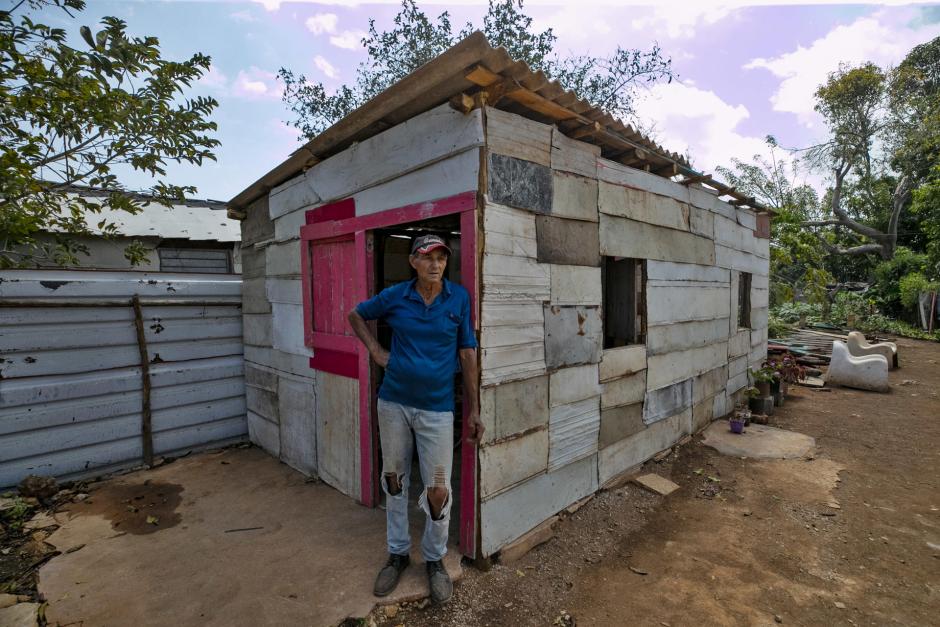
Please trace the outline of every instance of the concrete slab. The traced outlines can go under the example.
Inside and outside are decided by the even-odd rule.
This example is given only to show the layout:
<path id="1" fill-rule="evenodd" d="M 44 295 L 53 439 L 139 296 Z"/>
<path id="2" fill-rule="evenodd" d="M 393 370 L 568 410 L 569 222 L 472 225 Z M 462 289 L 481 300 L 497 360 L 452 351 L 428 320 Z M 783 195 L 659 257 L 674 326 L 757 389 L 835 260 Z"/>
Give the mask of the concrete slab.
<path id="1" fill-rule="evenodd" d="M 807 435 L 753 423 L 745 429 L 744 434 L 735 434 L 730 432 L 727 421 L 720 420 L 712 423 L 704 432 L 703 444 L 709 446 L 726 455 L 756 459 L 791 459 L 804 457 L 812 451 L 815 446 L 815 439 Z"/>
<path id="2" fill-rule="evenodd" d="M 380 600 L 383 605 L 427 596 L 426 572 L 417 553 L 394 595 L 378 600 L 371 593 L 374 577 L 386 558 L 384 510 L 364 508 L 325 484 L 306 483 L 304 476 L 255 448 L 202 454 L 149 471 L 130 474 L 96 485 L 88 500 L 70 505 L 68 519 L 47 541 L 63 552 L 76 546 L 81 549 L 59 555 L 41 568 L 39 590 L 50 603 L 45 613 L 49 624 L 80 624 L 101 626 L 278 625 L 335 625 L 348 617 L 364 617 Z M 453 546 L 444 562 L 454 580 L 460 576 L 460 557 Z M 411 521 L 416 550 L 423 518 Z"/>
<path id="3" fill-rule="evenodd" d="M 670 494 L 681 487 L 672 481 L 654 473 L 648 473 L 635 479 L 636 483 L 649 490 L 664 496 Z"/>

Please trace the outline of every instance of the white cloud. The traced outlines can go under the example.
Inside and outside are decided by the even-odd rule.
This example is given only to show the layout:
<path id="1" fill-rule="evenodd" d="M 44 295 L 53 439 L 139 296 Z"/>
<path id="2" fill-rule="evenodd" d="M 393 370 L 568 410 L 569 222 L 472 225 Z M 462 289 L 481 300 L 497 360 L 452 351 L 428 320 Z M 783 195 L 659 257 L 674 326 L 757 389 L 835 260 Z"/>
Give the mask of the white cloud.
<path id="1" fill-rule="evenodd" d="M 329 78 L 336 78 L 340 72 L 326 59 L 322 55 L 317 55 L 314 59 L 315 66 Z"/>
<path id="2" fill-rule="evenodd" d="M 709 172 L 719 165 L 730 166 L 732 157 L 749 161 L 752 155 L 765 152 L 764 138 L 743 135 L 737 129 L 740 123 L 751 116 L 746 106 L 729 104 L 712 91 L 673 81 L 654 85 L 647 96 L 636 104 L 637 117 L 644 124 L 651 123 L 656 129 L 656 139 L 665 149 L 683 154 L 689 152 L 696 168 Z"/>
<path id="3" fill-rule="evenodd" d="M 207 88 L 215 90 L 224 90 L 228 84 L 228 78 L 215 64 L 211 64 L 207 72 L 205 73 L 198 79 L 197 84 L 201 85 Z"/>
<path id="4" fill-rule="evenodd" d="M 799 46 L 794 50 L 772 58 L 757 58 L 744 65 L 744 69 L 766 69 L 782 80 L 770 100 L 775 111 L 794 113 L 805 126 L 814 127 L 820 119 L 813 109 L 815 91 L 841 63 L 856 65 L 870 61 L 883 67 L 898 63 L 914 45 L 940 35 L 940 24 L 921 24 L 916 27 L 910 26 L 917 10 L 895 11 L 881 11 L 858 19 L 851 24 L 838 26 L 806 47 Z"/>
<path id="5" fill-rule="evenodd" d="M 252 13 L 247 10 L 240 10 L 230 14 L 230 18 L 236 21 L 248 23 L 255 22 L 258 20 Z"/>
<path id="6" fill-rule="evenodd" d="M 330 43 L 335 46 L 343 49 L 356 50 L 362 47 L 362 39 L 368 35 L 363 31 L 349 31 L 347 30 L 338 35 L 330 37 Z"/>
<path id="7" fill-rule="evenodd" d="M 246 70 L 240 70 L 233 84 L 233 95 L 248 99 L 279 99 L 283 89 L 274 74 L 253 66 Z"/>
<path id="8" fill-rule="evenodd" d="M 254 2 L 262 5 L 267 11 L 277 11 L 285 2 L 295 4 L 311 4 L 337 6 L 352 7 L 359 6 L 360 0 L 251 0 Z M 380 1 L 379 4 L 392 2 L 384 2 Z"/>
<path id="9" fill-rule="evenodd" d="M 325 33 L 334 33 L 336 29 L 338 18 L 336 14 L 330 13 L 319 13 L 308 18 L 305 22 L 307 29 L 315 35 L 319 35 Z"/>
<path id="10" fill-rule="evenodd" d="M 708 2 L 696 2 L 694 3 L 683 3 L 680 7 L 673 3 L 662 4 L 653 8 L 650 14 L 637 17 L 631 21 L 631 26 L 636 30 L 660 33 L 671 39 L 690 38 L 694 36 L 700 24 L 709 26 L 727 18 L 734 9 L 727 5 L 718 5 Z"/>

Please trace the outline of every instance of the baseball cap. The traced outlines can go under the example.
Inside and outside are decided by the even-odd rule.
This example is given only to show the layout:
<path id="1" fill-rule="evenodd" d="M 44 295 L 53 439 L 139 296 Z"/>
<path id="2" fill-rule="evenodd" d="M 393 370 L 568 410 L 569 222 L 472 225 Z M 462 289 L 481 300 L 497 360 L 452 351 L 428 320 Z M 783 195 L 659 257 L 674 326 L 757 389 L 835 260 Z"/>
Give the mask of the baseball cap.
<path id="1" fill-rule="evenodd" d="M 443 238 L 439 236 L 431 234 L 417 237 L 413 240 L 411 250 L 411 255 L 428 253 L 437 248 L 443 248 L 447 250 L 448 254 L 452 254 L 451 250 L 447 245 Z"/>

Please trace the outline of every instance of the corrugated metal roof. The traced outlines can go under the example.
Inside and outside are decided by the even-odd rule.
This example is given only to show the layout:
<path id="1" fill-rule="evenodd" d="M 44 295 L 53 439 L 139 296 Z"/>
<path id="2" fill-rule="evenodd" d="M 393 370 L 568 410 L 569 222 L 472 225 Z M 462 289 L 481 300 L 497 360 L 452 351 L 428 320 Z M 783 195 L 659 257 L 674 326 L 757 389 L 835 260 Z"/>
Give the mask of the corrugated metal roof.
<path id="1" fill-rule="evenodd" d="M 691 168 L 682 156 L 666 149 L 601 109 L 592 105 L 541 72 L 533 72 L 526 63 L 512 59 L 504 48 L 493 48 L 482 33 L 476 32 L 390 87 L 314 138 L 230 201 L 230 217 L 239 217 L 236 213 L 273 188 L 320 161 L 343 150 L 351 144 L 368 138 L 462 94 L 469 94 L 498 85 L 502 98 L 486 103 L 543 122 L 557 124 L 560 130 L 582 141 L 601 146 L 604 157 L 649 167 L 652 172 L 666 176 L 681 174 L 691 180 L 704 183 L 738 200 L 737 204 L 763 209 L 753 198 L 745 198 L 732 189 Z"/>
<path id="2" fill-rule="evenodd" d="M 100 213 L 86 212 L 85 217 L 91 231 L 98 236 L 103 233 L 97 226 L 101 220 L 116 224 L 119 234 L 130 237 L 157 237 L 165 239 L 180 239 L 206 241 L 235 242 L 241 240 L 240 227 L 227 218 L 225 211 L 226 204 L 216 201 L 187 200 L 183 203 L 167 207 L 158 203 L 146 201 L 146 196 L 141 196 L 145 203 L 141 212 L 137 214 L 131 214 L 125 211 L 106 210 Z M 77 189 L 75 193 L 92 201 L 102 193 L 93 190 Z"/>

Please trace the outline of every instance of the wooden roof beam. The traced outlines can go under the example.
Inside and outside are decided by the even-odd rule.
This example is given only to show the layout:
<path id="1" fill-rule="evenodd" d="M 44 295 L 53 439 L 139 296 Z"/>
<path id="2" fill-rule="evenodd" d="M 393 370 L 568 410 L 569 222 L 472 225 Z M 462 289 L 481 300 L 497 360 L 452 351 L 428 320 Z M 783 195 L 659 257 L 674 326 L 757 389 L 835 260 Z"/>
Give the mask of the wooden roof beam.
<path id="1" fill-rule="evenodd" d="M 713 177 L 709 174 L 698 174 L 700 175 L 688 176 L 680 183 L 687 186 L 698 183 L 703 182 L 710 183 Z"/>

